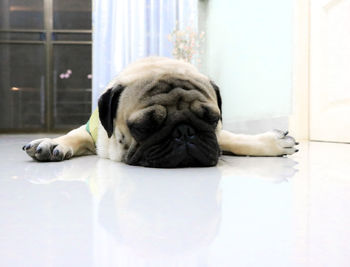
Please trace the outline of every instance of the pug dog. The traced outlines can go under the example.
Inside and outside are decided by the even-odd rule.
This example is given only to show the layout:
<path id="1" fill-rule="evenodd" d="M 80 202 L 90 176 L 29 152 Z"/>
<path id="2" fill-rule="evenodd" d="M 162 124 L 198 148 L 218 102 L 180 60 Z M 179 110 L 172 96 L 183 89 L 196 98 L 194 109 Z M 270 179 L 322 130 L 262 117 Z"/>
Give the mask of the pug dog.
<path id="1" fill-rule="evenodd" d="M 206 76 L 202 74 L 191 64 L 173 59 L 158 57 L 150 57 L 138 61 L 130 65 L 109 83 L 98 102 L 98 109 L 94 111 L 88 123 L 62 136 L 53 139 L 47 138 L 35 140 L 24 146 L 23 150 L 36 161 L 61 161 L 76 156 L 91 154 L 132 165 L 162 168 L 193 167 L 207 167 L 216 165 L 221 154 L 225 152 L 235 155 L 260 156 L 275 156 L 290 155 L 298 151 L 295 147 L 298 143 L 286 132 L 276 130 L 256 135 L 235 134 L 222 129 L 222 101 L 218 86 Z"/>

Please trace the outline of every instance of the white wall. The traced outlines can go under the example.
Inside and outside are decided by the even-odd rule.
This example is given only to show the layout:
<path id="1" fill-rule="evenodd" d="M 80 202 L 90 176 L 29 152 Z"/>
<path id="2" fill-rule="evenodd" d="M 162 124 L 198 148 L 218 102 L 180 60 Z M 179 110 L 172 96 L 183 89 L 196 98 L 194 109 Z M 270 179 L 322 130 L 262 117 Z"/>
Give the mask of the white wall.
<path id="1" fill-rule="evenodd" d="M 199 12 L 202 12 L 201 20 L 206 12 L 207 22 L 202 24 L 202 28 L 205 27 L 207 35 L 206 52 L 204 60 L 204 71 L 218 84 L 221 89 L 223 101 L 223 111 L 224 127 L 228 129 L 237 128 L 238 122 L 240 130 L 244 131 L 244 122 L 251 121 L 267 121 L 266 126 L 276 128 L 286 128 L 288 124 L 287 117 L 290 113 L 291 105 L 292 71 L 292 17 L 293 13 L 291 0 L 210 0 L 200 2 Z M 261 122 L 258 130 L 265 130 Z"/>

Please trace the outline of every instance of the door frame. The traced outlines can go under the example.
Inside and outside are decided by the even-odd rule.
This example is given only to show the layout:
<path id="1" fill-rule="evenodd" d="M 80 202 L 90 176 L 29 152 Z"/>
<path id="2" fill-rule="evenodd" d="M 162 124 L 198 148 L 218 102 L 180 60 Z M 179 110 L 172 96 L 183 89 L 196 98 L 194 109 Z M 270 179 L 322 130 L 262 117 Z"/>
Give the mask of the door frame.
<path id="1" fill-rule="evenodd" d="M 292 112 L 289 118 L 289 128 L 292 135 L 299 140 L 310 140 L 310 0 L 294 0 L 293 25 L 293 75 L 292 98 Z"/>

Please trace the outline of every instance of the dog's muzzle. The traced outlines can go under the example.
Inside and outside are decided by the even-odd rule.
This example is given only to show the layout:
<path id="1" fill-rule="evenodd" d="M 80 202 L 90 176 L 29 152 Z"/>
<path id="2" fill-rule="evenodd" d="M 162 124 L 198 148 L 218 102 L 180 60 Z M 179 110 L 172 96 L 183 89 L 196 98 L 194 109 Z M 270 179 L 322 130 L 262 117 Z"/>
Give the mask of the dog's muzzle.
<path id="1" fill-rule="evenodd" d="M 196 133 L 194 129 L 190 126 L 185 124 L 181 124 L 175 128 L 172 134 L 173 137 L 175 142 L 179 145 L 182 146 L 180 145 L 190 146 L 188 147 L 194 146 L 194 143 L 193 143 L 197 137 L 196 138 Z"/>
<path id="2" fill-rule="evenodd" d="M 169 136 L 160 142 L 147 147 L 140 147 L 135 153 L 126 163 L 133 165 L 138 165 L 148 167 L 167 168 L 190 167 L 207 167 L 214 166 L 217 164 L 220 152 L 215 133 L 213 132 L 208 132 L 204 133 L 198 131 L 190 125 L 182 123 L 174 127 Z"/>

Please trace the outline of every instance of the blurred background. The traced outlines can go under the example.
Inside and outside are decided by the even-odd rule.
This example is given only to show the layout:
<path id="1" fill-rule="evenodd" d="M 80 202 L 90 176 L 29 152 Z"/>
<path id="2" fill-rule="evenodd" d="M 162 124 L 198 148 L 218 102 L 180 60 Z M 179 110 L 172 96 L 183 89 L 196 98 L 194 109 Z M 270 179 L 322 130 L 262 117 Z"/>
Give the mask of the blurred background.
<path id="1" fill-rule="evenodd" d="M 255 133 L 275 128 L 288 129 L 299 139 L 343 142 L 350 142 L 350 120 L 347 115 L 350 111 L 349 79 L 347 73 L 350 52 L 346 33 L 347 15 L 350 10 L 350 1 L 326 0 L 293 0 L 252 0 L 248 1 L 236 0 L 108 0 L 104 1 L 90 0 L 0 0 L 0 113 L 0 132 L 59 132 L 69 130 L 85 123 L 88 119 L 92 109 L 96 107 L 97 99 L 109 81 L 131 62 L 143 57 L 156 55 L 177 58 L 191 62 L 218 84 L 222 91 L 224 128 L 238 132 Z"/>

